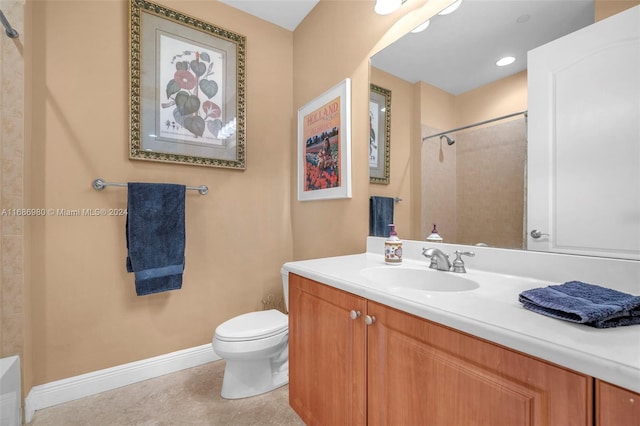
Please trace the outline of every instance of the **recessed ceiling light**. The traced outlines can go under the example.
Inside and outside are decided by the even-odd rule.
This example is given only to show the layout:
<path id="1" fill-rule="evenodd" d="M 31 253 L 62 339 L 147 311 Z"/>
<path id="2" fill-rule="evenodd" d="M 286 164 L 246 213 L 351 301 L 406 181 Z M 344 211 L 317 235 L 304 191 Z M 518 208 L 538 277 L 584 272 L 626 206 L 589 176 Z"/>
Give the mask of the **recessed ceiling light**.
<path id="1" fill-rule="evenodd" d="M 515 58 L 510 56 L 506 56 L 508 57 L 504 57 L 497 61 L 496 64 L 498 66 L 504 66 L 512 64 L 514 61 L 515 63 Z"/>
<path id="2" fill-rule="evenodd" d="M 459 7 L 462 2 L 462 0 L 457 0 L 457 1 L 444 9 L 440 12 L 439 11 L 438 15 L 445 15 L 449 14 L 453 12 Z"/>
<path id="3" fill-rule="evenodd" d="M 430 20 L 427 20 L 427 21 L 413 29 L 412 31 L 411 29 L 411 33 L 418 33 L 424 31 L 429 25 L 430 24 Z"/>

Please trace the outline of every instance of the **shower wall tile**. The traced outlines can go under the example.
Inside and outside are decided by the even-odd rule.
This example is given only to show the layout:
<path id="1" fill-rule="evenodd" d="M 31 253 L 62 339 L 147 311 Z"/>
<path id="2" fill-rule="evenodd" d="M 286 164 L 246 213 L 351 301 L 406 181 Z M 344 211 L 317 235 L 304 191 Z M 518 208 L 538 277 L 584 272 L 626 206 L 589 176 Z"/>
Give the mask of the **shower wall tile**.
<path id="1" fill-rule="evenodd" d="M 3 114 L 0 118 L 0 137 L 2 148 L 1 156 L 4 158 L 23 158 L 24 150 L 24 137 L 23 120 L 22 118 L 18 119 L 13 116 Z"/>
<path id="2" fill-rule="evenodd" d="M 4 30 L 0 35 L 0 202 L 3 209 L 18 209 L 24 207 L 24 154 L 25 150 L 24 131 L 24 39 L 24 0 L 0 0 L 0 7 L 10 23 L 19 33 L 19 39 L 12 39 L 4 35 Z M 0 219 L 0 357 L 15 355 L 24 355 L 24 265 L 24 217 L 4 214 Z"/>
<path id="3" fill-rule="evenodd" d="M 3 177 L 1 190 L 3 195 L 21 195 L 23 192 L 23 176 L 22 159 L 13 157 L 14 158 L 2 158 L 0 161 L 1 172 Z"/>
<path id="4" fill-rule="evenodd" d="M 2 348 L 5 355 L 17 354 L 22 355 L 24 346 L 24 317 L 23 313 L 5 314 L 3 311 L 2 316 L 3 333 L 2 334 Z"/>
<path id="5" fill-rule="evenodd" d="M 23 301 L 23 283 L 24 279 L 22 274 L 9 275 L 5 274 L 3 277 L 3 283 L 2 290 L 0 294 L 1 301 L 0 302 L 0 306 L 3 314 L 15 314 L 23 312 L 23 304 L 18 302 Z"/>
<path id="6" fill-rule="evenodd" d="M 15 215 L 4 215 L 0 217 L 0 232 L 2 236 L 17 236 L 24 235 L 24 217 Z M 23 207 L 23 199 L 22 194 L 6 194 L 2 191 L 0 194 L 0 204 L 2 208 L 11 211 L 18 209 Z"/>
<path id="7" fill-rule="evenodd" d="M 425 239 L 430 234 L 435 223 L 441 236 L 445 242 L 453 242 L 457 240 L 457 219 L 456 215 L 457 205 L 456 173 L 457 165 L 456 145 L 451 146 L 441 142 L 439 138 L 432 138 L 425 141 L 422 145 L 422 221 L 421 238 Z M 442 131 L 423 125 L 422 138 Z"/>
<path id="8" fill-rule="evenodd" d="M 2 266 L 3 288 L 7 277 L 14 275 L 22 275 L 23 269 L 23 263 L 24 253 L 23 246 L 24 240 L 22 235 L 16 236 L 2 236 L 1 242 L 2 246 L 1 250 L 2 256 Z"/>

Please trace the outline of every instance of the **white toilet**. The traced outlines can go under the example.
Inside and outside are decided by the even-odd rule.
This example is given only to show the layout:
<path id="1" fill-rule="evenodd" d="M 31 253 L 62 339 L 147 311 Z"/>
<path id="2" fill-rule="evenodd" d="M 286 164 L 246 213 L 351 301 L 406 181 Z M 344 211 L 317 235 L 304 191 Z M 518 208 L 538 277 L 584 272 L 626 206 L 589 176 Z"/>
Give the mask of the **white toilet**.
<path id="1" fill-rule="evenodd" d="M 271 391 L 288 383 L 288 316 L 277 310 L 276 309 L 246 313 L 227 320 L 216 328 L 212 344 L 214 352 L 226 361 L 222 387 L 221 396 L 226 399 L 236 399 L 250 397 Z M 288 308 L 288 277 L 283 271 L 283 283 L 285 294 L 285 304 Z"/>

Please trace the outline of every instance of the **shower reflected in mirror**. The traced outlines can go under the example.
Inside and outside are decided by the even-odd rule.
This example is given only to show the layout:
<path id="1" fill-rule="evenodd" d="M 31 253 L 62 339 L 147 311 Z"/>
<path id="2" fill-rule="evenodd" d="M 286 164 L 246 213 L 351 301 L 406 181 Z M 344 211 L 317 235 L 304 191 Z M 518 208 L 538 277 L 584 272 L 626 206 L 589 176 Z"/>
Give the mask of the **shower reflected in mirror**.
<path id="1" fill-rule="evenodd" d="M 449 136 L 445 135 L 441 135 L 440 138 L 440 140 L 445 139 L 448 145 L 450 146 L 454 144 L 455 142 L 455 140 L 451 139 Z"/>

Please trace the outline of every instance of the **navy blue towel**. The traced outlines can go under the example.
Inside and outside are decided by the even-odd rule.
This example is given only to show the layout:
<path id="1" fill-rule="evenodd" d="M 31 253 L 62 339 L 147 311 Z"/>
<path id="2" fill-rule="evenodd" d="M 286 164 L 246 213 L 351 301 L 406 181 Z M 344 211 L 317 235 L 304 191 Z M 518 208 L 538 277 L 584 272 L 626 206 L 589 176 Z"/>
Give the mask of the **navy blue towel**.
<path id="1" fill-rule="evenodd" d="M 128 183 L 128 205 L 126 225 L 126 237 L 128 253 L 126 265 L 128 272 L 134 272 L 136 292 L 138 296 L 179 289 L 182 285 L 182 276 L 184 268 L 185 238 L 185 193 L 186 189 L 185 185 L 140 183 Z"/>
<path id="2" fill-rule="evenodd" d="M 369 230 L 369 236 L 388 237 L 390 231 L 389 224 L 393 224 L 394 214 L 394 199 L 389 197 L 371 196 L 370 201 Z"/>
<path id="3" fill-rule="evenodd" d="M 604 328 L 640 324 L 640 296 L 636 296 L 615 290 L 577 281 L 573 281 L 558 285 L 552 285 L 545 288 L 539 288 L 523 291 L 518 298 L 525 308 L 544 315 L 573 322 L 585 324 L 597 328 Z"/>

